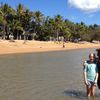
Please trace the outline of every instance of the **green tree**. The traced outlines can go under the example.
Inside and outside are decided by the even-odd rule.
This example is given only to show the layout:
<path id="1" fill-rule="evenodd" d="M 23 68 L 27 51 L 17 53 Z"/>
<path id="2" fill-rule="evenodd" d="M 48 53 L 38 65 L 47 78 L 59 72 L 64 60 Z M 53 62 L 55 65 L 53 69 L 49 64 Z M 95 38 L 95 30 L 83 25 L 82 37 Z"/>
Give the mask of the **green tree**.
<path id="1" fill-rule="evenodd" d="M 62 16 L 58 14 L 58 16 L 57 14 L 54 18 L 55 22 L 54 26 L 55 24 L 55 29 L 57 41 L 59 40 L 59 36 L 61 29 L 62 31 L 63 24 L 63 20 Z"/>
<path id="2" fill-rule="evenodd" d="M 33 26 L 34 30 L 34 33 L 36 33 L 38 40 L 41 35 L 41 26 L 43 25 L 44 19 L 44 15 L 39 11 L 37 11 L 33 13 L 32 24 L 33 22 L 34 28 Z"/>

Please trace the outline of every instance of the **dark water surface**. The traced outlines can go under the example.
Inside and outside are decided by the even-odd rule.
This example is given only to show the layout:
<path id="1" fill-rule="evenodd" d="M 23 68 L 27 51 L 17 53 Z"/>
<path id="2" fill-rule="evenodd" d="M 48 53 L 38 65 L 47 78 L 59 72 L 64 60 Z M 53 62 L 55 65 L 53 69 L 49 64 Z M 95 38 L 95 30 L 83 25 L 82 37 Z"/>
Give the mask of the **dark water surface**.
<path id="1" fill-rule="evenodd" d="M 63 51 L 51 52 L 39 53 L 19 54 L 1 55 L 0 58 L 0 100 L 86 100 L 85 87 L 83 82 L 82 71 L 82 62 L 86 59 L 88 58 L 88 54 L 92 51 L 92 52 L 96 51 L 93 49 L 83 49 L 79 50 Z M 100 100 L 100 94 L 98 89 L 96 92 L 96 100 Z"/>

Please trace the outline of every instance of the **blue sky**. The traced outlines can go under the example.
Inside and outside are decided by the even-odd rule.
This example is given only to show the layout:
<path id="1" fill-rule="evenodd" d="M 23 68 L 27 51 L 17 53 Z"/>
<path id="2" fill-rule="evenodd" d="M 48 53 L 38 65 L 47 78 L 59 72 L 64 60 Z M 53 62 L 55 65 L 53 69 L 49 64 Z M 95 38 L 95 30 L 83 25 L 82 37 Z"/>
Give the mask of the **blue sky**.
<path id="1" fill-rule="evenodd" d="M 82 21 L 86 24 L 88 25 L 92 24 L 96 24 L 100 25 L 100 10 L 99 8 L 100 4 L 100 0 L 0 0 L 0 2 L 6 3 L 13 7 L 14 8 L 16 8 L 19 3 L 22 3 L 24 6 L 28 8 L 32 11 L 33 11 L 33 12 L 38 10 L 42 12 L 45 16 L 49 16 L 53 17 L 58 14 L 60 14 L 64 19 L 68 19 L 74 22 L 78 22 L 78 23 Z"/>

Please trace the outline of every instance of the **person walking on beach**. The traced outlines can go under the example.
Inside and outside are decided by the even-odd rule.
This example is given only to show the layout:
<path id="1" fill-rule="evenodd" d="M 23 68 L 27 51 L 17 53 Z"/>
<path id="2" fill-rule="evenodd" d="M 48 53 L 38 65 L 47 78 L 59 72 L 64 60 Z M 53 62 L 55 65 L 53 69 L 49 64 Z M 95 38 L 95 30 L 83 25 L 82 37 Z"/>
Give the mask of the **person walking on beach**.
<path id="1" fill-rule="evenodd" d="M 97 83 L 99 90 L 100 88 L 100 48 L 95 50 L 97 51 L 97 57 L 98 55 L 97 60 L 98 72 L 99 75 Z"/>
<path id="2" fill-rule="evenodd" d="M 87 96 L 89 100 L 90 100 L 90 99 L 95 97 L 95 90 L 97 85 L 98 75 L 98 69 L 95 59 L 95 54 L 94 53 L 90 53 L 89 56 L 89 60 L 85 61 L 83 65 L 84 69 L 83 67 L 83 72 L 84 82 L 86 86 Z"/>

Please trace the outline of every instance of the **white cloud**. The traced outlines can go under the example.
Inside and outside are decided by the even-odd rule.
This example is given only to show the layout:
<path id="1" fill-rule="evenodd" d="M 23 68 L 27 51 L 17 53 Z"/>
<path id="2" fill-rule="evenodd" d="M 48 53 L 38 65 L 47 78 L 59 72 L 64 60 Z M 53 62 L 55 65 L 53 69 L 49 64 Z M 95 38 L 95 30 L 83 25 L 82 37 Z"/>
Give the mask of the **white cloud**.
<path id="1" fill-rule="evenodd" d="M 95 12 L 99 10 L 100 10 L 100 0 L 68 0 L 68 3 L 72 6 L 77 8 L 88 13 Z"/>

